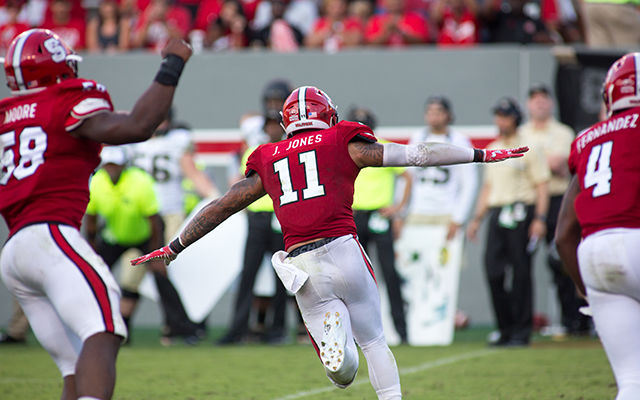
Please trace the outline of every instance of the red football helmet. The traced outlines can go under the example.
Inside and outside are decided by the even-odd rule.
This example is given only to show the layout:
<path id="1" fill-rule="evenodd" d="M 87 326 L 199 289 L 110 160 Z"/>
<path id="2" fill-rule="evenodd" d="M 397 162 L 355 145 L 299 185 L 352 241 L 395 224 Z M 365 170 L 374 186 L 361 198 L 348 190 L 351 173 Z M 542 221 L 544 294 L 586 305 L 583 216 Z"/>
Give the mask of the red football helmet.
<path id="1" fill-rule="evenodd" d="M 290 137 L 297 131 L 307 129 L 325 129 L 335 125 L 338 121 L 338 114 L 336 109 L 329 96 L 319 89 L 312 86 L 303 86 L 294 90 L 287 98 L 284 103 L 282 113 L 282 123 L 286 133 Z"/>
<path id="2" fill-rule="evenodd" d="M 63 80 L 77 77 L 77 62 L 82 60 L 59 36 L 50 30 L 42 29 L 31 29 L 17 36 L 10 45 L 4 60 L 4 66 L 8 87 L 15 93 L 22 93 L 56 84 Z"/>
<path id="3" fill-rule="evenodd" d="M 604 82 L 603 89 L 603 98 L 606 106 L 607 116 L 610 117 L 614 111 L 640 106 L 640 52 L 626 54 L 615 62 L 609 69 Z"/>

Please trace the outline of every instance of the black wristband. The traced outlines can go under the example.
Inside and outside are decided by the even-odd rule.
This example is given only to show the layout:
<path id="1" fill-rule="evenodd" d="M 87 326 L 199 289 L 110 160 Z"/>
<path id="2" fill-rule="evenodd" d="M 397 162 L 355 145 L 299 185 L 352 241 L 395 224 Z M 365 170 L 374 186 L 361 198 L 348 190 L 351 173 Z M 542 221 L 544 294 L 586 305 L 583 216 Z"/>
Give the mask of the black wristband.
<path id="1" fill-rule="evenodd" d="M 184 250 L 186 247 L 182 245 L 179 238 L 177 238 L 169 244 L 169 248 L 176 254 L 177 254 Z"/>
<path id="2" fill-rule="evenodd" d="M 547 221 L 547 217 L 544 215 L 536 213 L 534 216 L 534 218 L 539 220 L 543 222 L 545 222 Z"/>
<path id="3" fill-rule="evenodd" d="M 156 73 L 155 81 L 161 84 L 168 86 L 177 86 L 180 77 L 185 64 L 185 61 L 180 57 L 174 54 L 168 54 L 162 61 L 160 68 L 157 74 Z"/>
<path id="4" fill-rule="evenodd" d="M 479 149 L 474 149 L 474 155 L 473 162 L 483 162 L 484 160 L 484 151 Z"/>

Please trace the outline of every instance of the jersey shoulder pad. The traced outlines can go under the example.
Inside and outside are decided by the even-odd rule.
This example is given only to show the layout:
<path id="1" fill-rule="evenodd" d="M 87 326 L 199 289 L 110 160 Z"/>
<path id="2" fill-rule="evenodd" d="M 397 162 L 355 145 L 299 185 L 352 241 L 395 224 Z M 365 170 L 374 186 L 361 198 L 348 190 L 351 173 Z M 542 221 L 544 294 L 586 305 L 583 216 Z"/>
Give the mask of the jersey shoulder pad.
<path id="1" fill-rule="evenodd" d="M 109 94 L 106 88 L 104 85 L 92 80 L 85 79 L 79 78 L 69 79 L 61 82 L 58 85 L 59 90 L 64 91 L 76 91 L 87 92 L 102 93 Z"/>
<path id="2" fill-rule="evenodd" d="M 358 122 L 348 121 L 340 121 L 335 127 L 337 128 L 338 134 L 343 137 L 348 141 L 350 141 L 356 137 L 364 140 L 370 142 L 376 142 L 377 140 L 372 131 L 371 128 L 364 124 Z"/>
<path id="3" fill-rule="evenodd" d="M 66 101 L 65 102 L 69 108 L 68 118 L 65 122 L 65 130 L 70 131 L 79 126 L 84 119 L 91 117 L 100 112 L 107 111 L 113 111 L 113 106 L 109 95 L 105 86 L 91 80 L 77 78 L 61 82 L 60 84 L 60 93 Z"/>

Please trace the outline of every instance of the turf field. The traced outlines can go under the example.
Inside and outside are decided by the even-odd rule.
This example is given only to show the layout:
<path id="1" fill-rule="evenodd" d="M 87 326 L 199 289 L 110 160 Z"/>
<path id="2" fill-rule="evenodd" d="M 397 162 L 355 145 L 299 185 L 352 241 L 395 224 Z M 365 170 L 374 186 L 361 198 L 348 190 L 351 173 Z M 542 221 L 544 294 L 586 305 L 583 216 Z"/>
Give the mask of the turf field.
<path id="1" fill-rule="evenodd" d="M 193 347 L 180 344 L 170 347 L 160 346 L 156 329 L 139 329 L 134 332 L 134 343 L 121 350 L 118 361 L 118 376 L 114 399 L 127 400 L 274 399 L 376 399 L 375 394 L 368 381 L 366 363 L 361 355 L 359 372 L 354 384 L 346 390 L 334 389 L 326 378 L 311 346 L 297 344 L 269 346 L 255 344 L 227 347 L 212 346 L 211 338 Z M 531 347 L 524 349 L 489 349 L 484 342 L 488 329 L 472 328 L 457 334 L 453 346 L 421 348 L 401 346 L 392 348 L 400 369 L 404 399 L 467 399 L 508 400 L 529 399 L 598 400 L 615 398 L 616 390 L 614 380 L 601 346 L 595 338 L 572 339 L 558 342 L 536 336 Z M 61 381 L 54 363 L 31 336 L 26 346 L 4 346 L 0 348 L 0 400 L 59 399 Z"/>

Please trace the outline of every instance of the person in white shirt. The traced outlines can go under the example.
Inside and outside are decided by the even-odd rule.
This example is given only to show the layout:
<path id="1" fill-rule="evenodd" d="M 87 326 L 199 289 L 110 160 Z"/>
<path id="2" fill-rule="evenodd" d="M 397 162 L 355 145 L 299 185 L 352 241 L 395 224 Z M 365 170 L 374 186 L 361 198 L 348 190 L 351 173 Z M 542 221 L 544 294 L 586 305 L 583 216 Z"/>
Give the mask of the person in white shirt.
<path id="1" fill-rule="evenodd" d="M 444 216 L 448 218 L 447 227 L 447 240 L 451 240 L 459 232 L 461 227 L 469 217 L 476 197 L 478 186 L 478 171 L 475 165 L 464 165 L 440 166 L 421 168 L 414 167 L 409 169 L 413 179 L 412 197 L 408 212 L 408 223 L 421 216 Z M 472 147 L 471 143 L 466 136 L 450 129 L 454 117 L 449 100 L 443 96 L 434 96 L 427 99 L 424 118 L 426 126 L 411 137 L 410 143 L 429 142 L 445 142 L 464 147 Z"/>
<path id="2" fill-rule="evenodd" d="M 407 169 L 412 178 L 412 193 L 402 234 L 397 246 L 400 256 L 399 269 L 405 278 L 405 297 L 408 303 L 407 324 L 409 344 L 416 345 L 449 344 L 453 338 L 457 301 L 458 284 L 463 248 L 463 226 L 471 214 L 478 188 L 478 168 L 474 165 L 458 165 L 422 167 L 411 167 Z M 434 142 L 448 143 L 464 147 L 472 147 L 468 137 L 449 128 L 454 118 L 450 101 L 445 96 L 431 96 L 426 101 L 424 118 L 426 126 L 412 136 L 409 143 Z"/>

